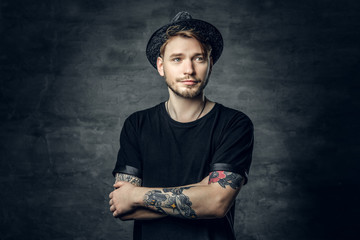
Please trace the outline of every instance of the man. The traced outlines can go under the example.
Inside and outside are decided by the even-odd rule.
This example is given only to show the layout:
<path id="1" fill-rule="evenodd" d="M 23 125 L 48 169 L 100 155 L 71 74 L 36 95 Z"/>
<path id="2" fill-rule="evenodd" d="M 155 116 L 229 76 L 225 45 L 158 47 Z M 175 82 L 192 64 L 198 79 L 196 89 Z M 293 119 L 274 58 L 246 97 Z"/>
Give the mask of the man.
<path id="1" fill-rule="evenodd" d="M 113 173 L 116 177 L 115 190 L 110 193 L 110 209 L 115 217 L 125 220 L 135 220 L 134 229 L 134 239 L 235 239 L 233 227 L 234 215 L 234 201 L 242 185 L 246 183 L 252 156 L 253 142 L 253 127 L 249 118 L 242 112 L 225 107 L 206 98 L 203 91 L 207 84 L 213 65 L 220 57 L 223 47 L 223 41 L 220 32 L 209 23 L 192 18 L 188 12 L 179 12 L 170 23 L 157 30 L 149 40 L 146 53 L 150 62 L 165 79 L 169 90 L 169 100 L 154 107 L 134 113 L 125 121 L 120 138 L 120 148 L 116 165 Z"/>

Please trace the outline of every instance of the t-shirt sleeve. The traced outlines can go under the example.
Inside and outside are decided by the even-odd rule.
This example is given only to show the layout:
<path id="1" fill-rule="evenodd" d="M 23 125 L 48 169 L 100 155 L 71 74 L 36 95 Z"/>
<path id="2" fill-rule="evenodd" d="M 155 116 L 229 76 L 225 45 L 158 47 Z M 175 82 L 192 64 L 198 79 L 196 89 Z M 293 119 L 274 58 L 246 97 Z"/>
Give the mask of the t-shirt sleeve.
<path id="1" fill-rule="evenodd" d="M 138 135 L 132 122 L 130 117 L 125 120 L 120 136 L 120 148 L 118 152 L 116 165 L 112 173 L 113 173 L 114 177 L 116 173 L 123 173 L 135 176 L 140 178 L 142 177 L 141 160 L 141 155 L 139 145 L 139 140 Z"/>
<path id="2" fill-rule="evenodd" d="M 228 123 L 222 132 L 218 146 L 217 146 L 210 165 L 210 172 L 215 171 L 227 171 L 237 173 L 241 175 L 245 180 L 245 185 L 248 180 L 248 175 L 252 159 L 253 144 L 254 140 L 253 131 L 253 125 L 250 119 L 246 115 L 239 113 L 234 116 Z"/>

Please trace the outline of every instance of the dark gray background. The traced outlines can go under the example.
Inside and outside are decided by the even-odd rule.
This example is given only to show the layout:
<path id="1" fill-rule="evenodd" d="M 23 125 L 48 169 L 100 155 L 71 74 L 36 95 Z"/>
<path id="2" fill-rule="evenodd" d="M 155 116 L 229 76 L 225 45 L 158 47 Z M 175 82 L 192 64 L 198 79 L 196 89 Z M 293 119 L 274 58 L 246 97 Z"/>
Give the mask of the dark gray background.
<path id="1" fill-rule="evenodd" d="M 245 112 L 254 121 L 256 141 L 249 184 L 241 191 L 237 202 L 236 235 L 239 240 L 284 239 L 353 239 L 359 236 L 359 118 L 359 79 L 360 1 L 260 1 L 256 0 L 236 1 L 115 1 L 24 1 L 2 0 L 0 20 L 1 74 L 0 88 L 1 110 L 0 175 L 1 186 L 0 239 L 130 239 L 132 223 L 114 220 L 108 208 L 108 195 L 112 188 L 113 179 L 111 173 L 117 154 L 119 133 L 125 118 L 135 111 L 153 106 L 167 98 L 166 86 L 148 62 L 144 53 L 147 41 L 154 30 L 168 22 L 179 10 L 188 10 L 193 16 L 213 23 L 223 34 L 225 45 L 223 55 L 215 66 L 206 93 L 210 99 Z"/>

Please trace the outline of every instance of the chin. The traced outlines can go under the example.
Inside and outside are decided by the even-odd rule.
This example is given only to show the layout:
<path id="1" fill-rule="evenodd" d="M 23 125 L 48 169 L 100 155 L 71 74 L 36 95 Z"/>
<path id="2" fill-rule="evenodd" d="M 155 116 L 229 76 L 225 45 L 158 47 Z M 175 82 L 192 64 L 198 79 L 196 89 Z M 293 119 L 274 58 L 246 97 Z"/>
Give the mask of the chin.
<path id="1" fill-rule="evenodd" d="M 184 98 L 191 99 L 195 98 L 202 94 L 202 89 L 198 89 L 195 91 L 175 91 L 173 90 L 174 93 L 179 96 Z"/>
<path id="2" fill-rule="evenodd" d="M 189 87 L 181 87 L 174 85 L 172 85 L 167 82 L 166 82 L 171 91 L 177 95 L 177 96 L 189 99 L 193 99 L 197 97 L 203 93 L 203 91 L 207 84 L 207 82 L 201 84 L 201 85 Z"/>

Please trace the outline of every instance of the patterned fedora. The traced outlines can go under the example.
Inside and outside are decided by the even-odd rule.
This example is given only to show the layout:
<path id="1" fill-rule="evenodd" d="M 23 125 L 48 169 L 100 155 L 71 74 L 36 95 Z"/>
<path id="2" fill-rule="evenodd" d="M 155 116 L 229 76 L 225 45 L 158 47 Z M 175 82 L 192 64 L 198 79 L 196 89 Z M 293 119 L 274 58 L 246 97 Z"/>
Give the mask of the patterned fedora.
<path id="1" fill-rule="evenodd" d="M 222 52 L 223 48 L 223 39 L 221 34 L 214 26 L 207 22 L 197 19 L 193 19 L 191 15 L 187 12 L 182 11 L 177 14 L 171 21 L 171 22 L 163 26 L 153 33 L 148 42 L 146 49 L 146 54 L 148 59 L 152 66 L 156 69 L 157 67 L 156 63 L 158 58 L 160 54 L 160 49 L 163 44 L 166 40 L 166 32 L 169 27 L 175 26 L 179 26 L 183 30 L 194 29 L 204 39 L 205 43 L 209 44 L 212 48 L 211 54 L 214 65 L 219 58 Z"/>

